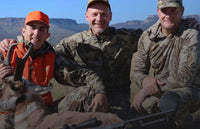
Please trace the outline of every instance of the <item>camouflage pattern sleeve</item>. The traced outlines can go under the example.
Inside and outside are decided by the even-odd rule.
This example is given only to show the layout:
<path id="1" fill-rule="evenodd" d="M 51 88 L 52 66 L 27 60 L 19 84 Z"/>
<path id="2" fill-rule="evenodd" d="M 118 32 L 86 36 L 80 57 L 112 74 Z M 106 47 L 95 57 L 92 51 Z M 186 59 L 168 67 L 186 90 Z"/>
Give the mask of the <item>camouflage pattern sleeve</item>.
<path id="1" fill-rule="evenodd" d="M 63 56 L 71 55 L 70 50 L 68 46 L 68 42 L 64 39 L 60 41 L 60 43 L 55 46 L 54 47 L 55 52 L 58 53 L 59 53 Z"/>
<path id="2" fill-rule="evenodd" d="M 54 45 L 54 49 L 56 53 L 60 53 L 61 55 L 65 57 L 70 58 L 74 57 L 76 53 L 76 48 L 78 44 L 78 42 L 83 42 L 81 36 L 82 38 L 81 33 L 76 33 L 78 34 L 75 34 L 66 38 L 64 38 L 64 39 L 60 41 L 60 43 L 55 46 Z"/>
<path id="3" fill-rule="evenodd" d="M 135 58 L 133 73 L 131 73 L 133 78 L 133 79 L 137 85 L 138 86 L 141 88 L 142 88 L 142 83 L 144 79 L 148 74 L 150 66 L 150 60 L 148 58 L 147 50 L 146 50 L 144 45 L 143 42 L 145 42 L 146 38 L 147 37 L 145 31 L 141 36 L 138 42 L 137 56 Z"/>
<path id="4" fill-rule="evenodd" d="M 57 53 L 56 52 L 55 65 L 54 72 L 54 76 L 57 81 L 62 84 L 69 85 L 74 87 L 78 87 L 86 85 L 91 87 L 95 94 L 96 93 L 105 93 L 105 88 L 102 81 L 101 80 L 95 72 L 89 69 L 83 67 L 79 65 L 74 61 L 73 61 L 68 58 L 63 57 L 61 54 Z"/>

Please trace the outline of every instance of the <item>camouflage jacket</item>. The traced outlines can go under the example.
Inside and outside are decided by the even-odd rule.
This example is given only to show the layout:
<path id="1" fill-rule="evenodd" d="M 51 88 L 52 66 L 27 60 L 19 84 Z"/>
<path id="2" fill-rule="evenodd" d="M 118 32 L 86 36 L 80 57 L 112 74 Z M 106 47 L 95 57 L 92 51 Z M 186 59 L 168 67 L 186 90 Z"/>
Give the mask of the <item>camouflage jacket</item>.
<path id="1" fill-rule="evenodd" d="M 159 21 L 144 32 L 138 42 L 138 47 L 137 56 L 135 60 L 135 66 L 132 74 L 133 78 L 137 85 L 141 88 L 143 79 L 147 76 L 150 68 L 151 66 L 153 70 L 153 76 L 158 79 L 165 82 L 165 86 L 160 87 L 164 91 L 173 88 L 183 87 L 190 86 L 200 86 L 200 75 L 199 71 L 200 61 L 200 36 L 199 31 L 195 30 L 196 29 L 189 28 L 184 20 L 182 20 L 181 24 L 177 31 L 172 35 L 164 36 L 161 32 L 161 27 Z"/>
<path id="2" fill-rule="evenodd" d="M 54 77 L 56 80 L 58 82 L 67 86 L 77 87 L 76 88 L 83 86 L 87 86 L 90 87 L 94 94 L 101 93 L 105 94 L 105 88 L 102 81 L 99 77 L 94 71 L 89 69 L 85 67 L 82 67 L 72 60 L 67 57 L 63 56 L 59 53 L 56 53 L 54 69 Z"/>
<path id="3" fill-rule="evenodd" d="M 129 88 L 130 81 L 129 76 L 130 70 L 130 66 L 132 54 L 136 51 L 137 47 L 136 48 L 137 42 L 143 30 L 136 30 L 116 29 L 109 27 L 99 38 L 91 32 L 91 30 L 81 32 L 66 38 L 61 41 L 55 48 L 56 53 L 58 53 L 71 60 L 76 62 L 80 67 L 84 69 L 86 68 L 91 70 L 95 72 L 103 81 L 103 85 L 105 85 L 107 89 L 116 89 L 120 90 Z"/>

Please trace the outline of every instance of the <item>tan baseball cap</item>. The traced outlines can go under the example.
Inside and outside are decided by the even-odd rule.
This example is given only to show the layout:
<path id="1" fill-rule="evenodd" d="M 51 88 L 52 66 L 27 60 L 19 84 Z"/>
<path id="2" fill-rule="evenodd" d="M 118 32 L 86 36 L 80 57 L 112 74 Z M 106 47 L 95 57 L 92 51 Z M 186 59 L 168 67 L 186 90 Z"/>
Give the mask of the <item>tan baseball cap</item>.
<path id="1" fill-rule="evenodd" d="M 157 0 L 157 8 L 160 9 L 161 9 L 169 7 L 182 7 L 182 0 Z"/>
<path id="2" fill-rule="evenodd" d="M 92 5 L 97 2 L 101 2 L 105 4 L 110 8 L 108 9 L 112 9 L 110 7 L 109 1 L 107 0 L 89 0 L 87 6 L 87 10 L 88 8 L 88 7 Z"/>

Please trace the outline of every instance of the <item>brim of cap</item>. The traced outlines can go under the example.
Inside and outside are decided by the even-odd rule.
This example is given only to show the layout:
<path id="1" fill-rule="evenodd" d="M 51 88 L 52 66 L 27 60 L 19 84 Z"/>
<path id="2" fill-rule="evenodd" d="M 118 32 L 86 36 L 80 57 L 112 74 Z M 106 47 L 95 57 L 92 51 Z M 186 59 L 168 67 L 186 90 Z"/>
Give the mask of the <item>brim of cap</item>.
<path id="1" fill-rule="evenodd" d="M 26 21 L 28 22 L 24 24 L 29 24 L 30 22 L 34 22 L 35 21 L 40 22 L 47 26 L 49 29 L 50 26 L 46 24 L 46 23 L 41 20 L 29 20 L 31 21 Z"/>
<path id="2" fill-rule="evenodd" d="M 169 7 L 179 7 L 181 6 L 177 3 L 166 3 L 168 4 L 160 5 L 156 8 L 161 9 Z"/>

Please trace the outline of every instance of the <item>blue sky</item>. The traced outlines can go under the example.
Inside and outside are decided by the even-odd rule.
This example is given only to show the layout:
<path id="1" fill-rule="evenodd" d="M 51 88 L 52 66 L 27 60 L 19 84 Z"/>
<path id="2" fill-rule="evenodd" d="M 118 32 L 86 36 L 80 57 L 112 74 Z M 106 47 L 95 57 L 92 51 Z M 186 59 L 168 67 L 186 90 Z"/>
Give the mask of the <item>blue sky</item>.
<path id="1" fill-rule="evenodd" d="M 27 14 L 31 11 L 40 10 L 44 12 L 49 15 L 50 18 L 67 18 L 76 20 L 79 23 L 86 23 L 84 13 L 85 15 L 85 12 L 88 0 L 3 0 L 1 1 L 0 14 L 0 18 L 9 17 L 26 17 Z M 113 14 L 113 18 L 111 22 L 111 24 L 133 20 L 142 20 L 146 19 L 149 15 L 153 15 L 157 14 L 156 11 L 156 6 L 157 0 L 109 0 L 110 2 Z M 200 15 L 200 0 L 183 0 L 183 3 L 185 7 L 185 11 L 184 15 L 191 15 L 196 14 Z"/>

